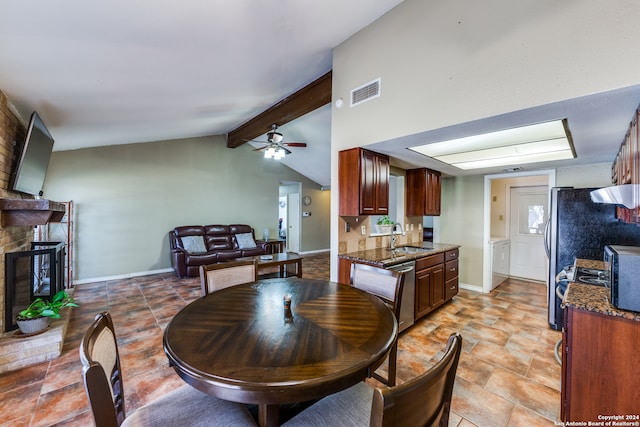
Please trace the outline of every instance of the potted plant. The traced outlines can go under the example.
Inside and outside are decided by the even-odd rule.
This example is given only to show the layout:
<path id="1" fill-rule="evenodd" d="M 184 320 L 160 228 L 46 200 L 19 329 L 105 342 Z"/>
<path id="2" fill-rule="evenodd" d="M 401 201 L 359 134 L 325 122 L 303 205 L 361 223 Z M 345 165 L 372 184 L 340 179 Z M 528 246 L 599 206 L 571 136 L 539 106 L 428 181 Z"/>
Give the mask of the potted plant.
<path id="1" fill-rule="evenodd" d="M 19 312 L 16 318 L 16 322 L 20 330 L 24 334 L 33 334 L 45 329 L 48 327 L 52 318 L 60 318 L 60 310 L 65 307 L 78 307 L 73 298 L 69 297 L 63 289 L 54 295 L 51 301 L 40 298 L 35 299 L 27 308 Z"/>
<path id="2" fill-rule="evenodd" d="M 379 233 L 384 234 L 390 234 L 392 230 L 394 223 L 392 220 L 390 220 L 389 216 L 385 215 L 378 219 L 377 224 L 376 223 L 377 227 Z"/>

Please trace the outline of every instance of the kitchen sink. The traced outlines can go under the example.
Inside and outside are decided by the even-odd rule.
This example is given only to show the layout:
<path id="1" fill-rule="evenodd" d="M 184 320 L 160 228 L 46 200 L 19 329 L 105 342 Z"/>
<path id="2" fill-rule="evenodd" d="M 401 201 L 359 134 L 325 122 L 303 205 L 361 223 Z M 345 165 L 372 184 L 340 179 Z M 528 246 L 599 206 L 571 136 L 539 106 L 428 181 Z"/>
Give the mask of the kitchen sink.
<path id="1" fill-rule="evenodd" d="M 396 253 L 415 254 L 427 252 L 434 250 L 430 248 L 426 248 L 415 246 L 401 246 L 403 247 L 398 247 L 394 249 L 387 248 L 387 250 L 391 251 L 395 251 Z"/>

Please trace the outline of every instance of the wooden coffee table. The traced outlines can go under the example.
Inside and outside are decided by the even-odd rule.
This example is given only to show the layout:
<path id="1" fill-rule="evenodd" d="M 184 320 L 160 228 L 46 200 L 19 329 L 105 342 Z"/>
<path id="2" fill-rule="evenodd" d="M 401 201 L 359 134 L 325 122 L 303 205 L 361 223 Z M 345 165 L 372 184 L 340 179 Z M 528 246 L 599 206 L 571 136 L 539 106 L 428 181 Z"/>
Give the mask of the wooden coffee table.
<path id="1" fill-rule="evenodd" d="M 247 260 L 256 259 L 259 273 L 261 269 L 275 266 L 279 267 L 279 273 L 276 273 L 278 277 L 296 276 L 302 278 L 302 261 L 303 257 L 294 253 L 276 253 L 273 254 L 239 258 L 235 260 Z M 295 274 L 290 274 L 286 267 L 288 265 L 295 265 L 296 270 Z M 265 275 L 260 277 L 265 279 L 269 275 Z M 267 258 L 271 256 L 271 260 Z"/>

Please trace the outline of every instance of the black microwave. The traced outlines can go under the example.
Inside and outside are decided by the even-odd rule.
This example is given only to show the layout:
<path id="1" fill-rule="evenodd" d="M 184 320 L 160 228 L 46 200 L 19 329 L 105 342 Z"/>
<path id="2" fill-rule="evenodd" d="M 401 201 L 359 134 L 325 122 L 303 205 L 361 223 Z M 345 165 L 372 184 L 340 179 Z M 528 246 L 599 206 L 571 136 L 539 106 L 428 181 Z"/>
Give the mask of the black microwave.
<path id="1" fill-rule="evenodd" d="M 604 256 L 605 268 L 608 274 L 608 280 L 606 284 L 609 292 L 610 303 L 617 308 L 625 310 L 640 312 L 640 247 L 632 246 L 610 245 L 606 245 L 604 249 Z"/>

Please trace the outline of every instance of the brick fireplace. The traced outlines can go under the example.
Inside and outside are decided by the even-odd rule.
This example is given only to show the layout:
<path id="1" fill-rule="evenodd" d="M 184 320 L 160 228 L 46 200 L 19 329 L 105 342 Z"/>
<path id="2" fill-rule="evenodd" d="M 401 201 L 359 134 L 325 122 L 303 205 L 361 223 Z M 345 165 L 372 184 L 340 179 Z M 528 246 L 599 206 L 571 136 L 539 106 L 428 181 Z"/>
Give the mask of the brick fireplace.
<path id="1" fill-rule="evenodd" d="M 8 190 L 9 186 L 9 178 L 11 173 L 14 153 L 14 141 L 24 140 L 26 131 L 25 127 L 11 110 L 6 96 L 0 90 L 0 198 L 19 198 L 23 196 Z M 0 275 L 2 282 L 0 289 L 0 331 L 4 331 L 5 307 L 5 253 L 10 252 L 26 251 L 30 249 L 34 234 L 32 226 L 0 227 L 0 239 L 2 250 L 0 254 Z"/>
<path id="2" fill-rule="evenodd" d="M 60 355 L 71 310 L 65 309 L 62 314 L 63 318 L 54 320 L 48 330 L 40 334 L 24 338 L 17 338 L 13 332 L 2 334 L 5 329 L 5 285 L 6 281 L 5 272 L 5 254 L 31 250 L 34 237 L 34 225 L 18 225 L 4 226 L 0 225 L 0 241 L 2 250 L 0 256 L 0 373 L 21 368 L 55 358 Z M 4 93 L 0 91 L 0 200 L 9 199 L 32 199 L 31 197 L 8 190 L 15 148 L 14 141 L 24 141 L 26 134 L 25 124 L 21 122 L 12 110 Z M 71 294 L 72 290 L 66 291 Z"/>

